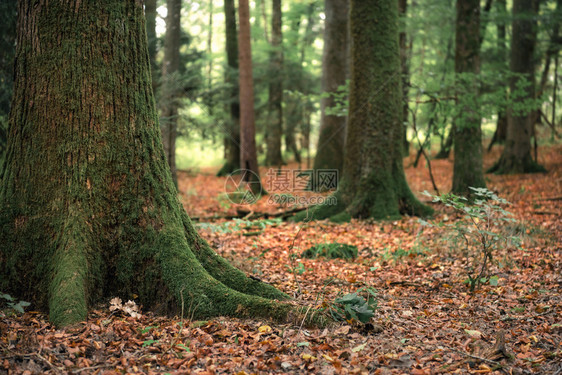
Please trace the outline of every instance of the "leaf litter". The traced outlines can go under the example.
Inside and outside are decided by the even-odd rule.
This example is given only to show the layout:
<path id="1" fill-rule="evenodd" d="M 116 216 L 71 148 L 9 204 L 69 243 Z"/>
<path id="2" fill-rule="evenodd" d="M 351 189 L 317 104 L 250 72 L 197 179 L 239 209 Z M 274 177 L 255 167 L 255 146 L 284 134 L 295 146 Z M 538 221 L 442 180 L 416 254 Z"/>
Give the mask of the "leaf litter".
<path id="1" fill-rule="evenodd" d="M 367 287 L 376 291 L 377 307 L 370 323 L 364 325 L 352 319 L 326 328 L 309 328 L 260 320 L 244 320 L 220 317 L 205 321 L 191 321 L 184 317 L 158 317 L 144 311 L 132 301 L 124 304 L 116 299 L 91 311 L 86 322 L 64 330 L 55 329 L 43 314 L 33 311 L 17 314 L 6 309 L 0 313 L 0 374 L 120 374 L 124 373 L 229 374 L 305 373 L 326 374 L 493 374 L 562 373 L 562 267 L 561 214 L 562 146 L 543 147 L 541 161 L 550 171 L 545 175 L 488 176 L 488 188 L 512 203 L 509 208 L 519 223 L 513 228 L 523 239 L 522 250 L 503 249 L 495 256 L 499 263 L 489 268 L 493 276 L 472 294 L 464 282 L 466 261 L 455 249 L 455 244 L 435 227 L 424 227 L 417 218 L 405 217 L 398 221 L 376 222 L 367 220 L 335 225 L 326 221 L 294 224 L 274 220 L 258 223 L 243 219 L 232 225 L 221 219 L 199 226 L 200 232 L 220 254 L 251 276 L 272 284 L 295 298 L 299 303 L 326 306 L 343 295 Z M 197 175 L 180 174 L 179 185 L 189 215 L 203 217 L 237 214 L 237 207 L 217 203 L 225 180 L 204 172 Z M 341 243 L 357 247 L 358 253 L 354 260 L 301 257 L 302 252 L 321 243 Z M 412 191 L 431 190 L 426 167 L 405 168 Z M 451 160 L 435 160 L 432 164 L 437 183 L 441 191 L 450 190 Z M 434 222 L 459 220 L 458 214 L 438 205 Z M 266 213 L 291 208 L 267 205 L 267 198 L 263 198 L 248 211 Z M 489 165 L 498 157 L 497 150 L 484 160 Z"/>

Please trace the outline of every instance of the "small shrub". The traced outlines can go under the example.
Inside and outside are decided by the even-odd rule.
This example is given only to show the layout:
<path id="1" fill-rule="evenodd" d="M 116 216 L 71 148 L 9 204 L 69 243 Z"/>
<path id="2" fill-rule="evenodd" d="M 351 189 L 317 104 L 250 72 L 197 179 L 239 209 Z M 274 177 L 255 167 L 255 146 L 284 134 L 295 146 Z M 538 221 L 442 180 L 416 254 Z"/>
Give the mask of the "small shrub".
<path id="1" fill-rule="evenodd" d="M 314 259 L 320 256 L 324 257 L 328 259 L 334 259 L 338 258 L 347 260 L 351 260 L 357 258 L 358 251 L 357 247 L 353 245 L 338 243 L 322 243 L 309 248 L 302 253 L 302 257 L 309 259 Z"/>
<path id="2" fill-rule="evenodd" d="M 505 230 L 506 224 L 516 222 L 512 214 L 502 207 L 510 203 L 485 188 L 471 188 L 474 198 L 470 201 L 466 198 L 452 194 L 447 194 L 435 197 L 427 192 L 423 193 L 433 198 L 433 202 L 440 202 L 447 206 L 452 208 L 459 213 L 463 214 L 462 218 L 451 223 L 445 223 L 431 224 L 422 220 L 422 224 L 440 227 L 445 231 L 452 234 L 450 239 L 455 246 L 461 249 L 467 260 L 466 272 L 468 277 L 467 282 L 472 293 L 479 285 L 495 279 L 489 276 L 488 265 L 494 261 L 495 252 L 500 248 L 520 248 L 520 237 Z"/>

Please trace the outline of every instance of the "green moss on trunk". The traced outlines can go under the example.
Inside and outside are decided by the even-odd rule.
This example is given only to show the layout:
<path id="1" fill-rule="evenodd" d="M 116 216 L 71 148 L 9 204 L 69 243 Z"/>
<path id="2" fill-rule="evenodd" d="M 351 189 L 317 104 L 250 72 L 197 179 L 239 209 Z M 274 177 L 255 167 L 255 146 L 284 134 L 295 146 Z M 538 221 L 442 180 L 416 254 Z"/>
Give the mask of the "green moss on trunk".
<path id="1" fill-rule="evenodd" d="M 352 58 L 349 114 L 343 174 L 339 190 L 336 194 L 337 205 L 333 206 L 324 205 L 313 209 L 313 219 L 331 218 L 339 221 L 353 217 L 363 218 L 372 217 L 378 219 L 396 218 L 403 214 L 426 216 L 433 211 L 422 204 L 414 197 L 407 184 L 402 164 L 403 126 L 401 115 L 402 101 L 398 36 L 398 2 L 391 0 L 361 1 L 351 1 L 350 21 L 352 44 Z M 294 219 L 303 219 L 302 214 Z"/>
<path id="2" fill-rule="evenodd" d="M 195 231 L 179 200 L 164 153 L 152 91 L 142 6 L 139 2 L 106 0 L 102 2 L 73 4 L 52 1 L 39 8 L 20 1 L 19 13 L 29 16 L 20 17 L 14 97 L 12 108 L 7 162 L 0 193 L 0 290 L 34 303 L 34 308 L 49 311 L 51 321 L 62 327 L 85 319 L 88 307 L 114 296 L 129 298 L 135 293 L 144 307 L 158 311 L 179 313 L 181 306 L 193 316 L 204 317 L 223 315 L 272 318 L 281 320 L 303 318 L 304 314 L 299 307 L 273 299 L 288 300 L 288 296 L 267 284 L 250 279 L 219 257 Z M 315 317 L 316 324 L 324 321 L 319 317 Z"/>

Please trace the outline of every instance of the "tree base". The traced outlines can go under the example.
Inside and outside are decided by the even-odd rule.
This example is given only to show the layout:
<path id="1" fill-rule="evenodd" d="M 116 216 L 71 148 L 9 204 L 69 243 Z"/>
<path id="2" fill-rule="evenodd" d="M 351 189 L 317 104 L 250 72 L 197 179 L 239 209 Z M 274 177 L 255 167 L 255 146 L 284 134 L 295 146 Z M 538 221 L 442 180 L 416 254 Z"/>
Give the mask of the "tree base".
<path id="1" fill-rule="evenodd" d="M 239 164 L 233 163 L 234 162 L 226 161 L 216 175 L 218 177 L 223 177 L 227 176 L 231 174 L 235 171 L 239 169 Z"/>
<path id="2" fill-rule="evenodd" d="M 530 153 L 522 159 L 517 159 L 513 157 L 507 157 L 504 155 L 502 155 L 496 164 L 495 164 L 486 171 L 486 173 L 492 173 L 500 175 L 505 174 L 513 174 L 536 173 L 547 173 L 546 168 L 536 162 L 531 158 Z"/>

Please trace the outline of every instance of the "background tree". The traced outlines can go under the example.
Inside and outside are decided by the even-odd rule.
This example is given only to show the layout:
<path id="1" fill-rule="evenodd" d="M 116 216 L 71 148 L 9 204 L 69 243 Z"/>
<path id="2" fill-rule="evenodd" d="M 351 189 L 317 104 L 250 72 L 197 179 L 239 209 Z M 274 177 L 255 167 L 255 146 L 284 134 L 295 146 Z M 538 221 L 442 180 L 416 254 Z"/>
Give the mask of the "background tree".
<path id="1" fill-rule="evenodd" d="M 269 95 L 269 116 L 266 129 L 266 137 L 267 151 L 265 164 L 270 166 L 275 165 L 280 166 L 283 162 L 281 147 L 283 131 L 283 112 L 282 108 L 283 94 L 283 66 L 282 19 L 281 0 L 272 0 L 271 33 L 271 49 L 269 66 L 270 70 Z"/>
<path id="2" fill-rule="evenodd" d="M 159 72 L 158 65 L 156 59 L 157 52 L 158 46 L 158 38 L 156 34 L 157 0 L 145 0 L 144 3 L 145 14 L 147 34 L 148 47 L 150 62 L 152 81 L 152 87 L 155 94 L 158 84 L 159 76 Z"/>
<path id="3" fill-rule="evenodd" d="M 162 64 L 162 86 L 161 99 L 159 103 L 161 110 L 161 124 L 163 144 L 166 156 L 172 175 L 173 181 L 177 186 L 176 153 L 177 123 L 178 119 L 179 97 L 181 93 L 181 88 L 179 76 L 181 36 L 181 0 L 167 0 L 166 33 L 164 41 L 164 56 Z"/>
<path id="4" fill-rule="evenodd" d="M 481 117 L 478 100 L 479 90 L 480 56 L 480 0 L 457 0 L 457 15 L 455 40 L 456 44 L 455 51 L 455 70 L 457 81 L 457 104 L 458 108 L 454 131 L 454 144 L 455 154 L 453 172 L 453 184 L 452 191 L 457 194 L 470 195 L 471 191 L 469 187 L 486 187 L 483 175 Z"/>
<path id="5" fill-rule="evenodd" d="M 498 60 L 501 65 L 501 71 L 507 71 L 509 64 L 506 33 L 507 13 L 507 0 L 496 0 L 495 4 L 497 15 L 496 27 L 497 37 L 497 48 Z M 496 129 L 488 146 L 488 150 L 489 152 L 495 143 L 504 143 L 507 132 L 507 116 L 505 108 L 499 108 L 497 116 Z M 507 87 L 504 90 L 504 97 L 507 98 L 508 94 Z M 508 86 L 507 82 L 503 86 Z"/>
<path id="6" fill-rule="evenodd" d="M 349 219 L 349 217 L 384 219 L 398 217 L 402 214 L 417 215 L 425 215 L 430 213 L 431 209 L 423 205 L 415 198 L 407 184 L 402 163 L 403 125 L 401 115 L 401 106 L 402 100 L 398 35 L 398 2 L 394 0 L 379 0 L 367 2 L 358 0 L 352 0 L 350 10 L 351 46 L 351 75 L 349 105 L 349 115 L 343 175 L 339 190 L 335 193 L 338 205 L 325 205 L 317 206 L 312 213 L 314 219 L 330 218 L 336 221 Z M 296 219 L 303 219 L 302 215 Z"/>
<path id="7" fill-rule="evenodd" d="M 262 192 L 261 182 L 259 179 L 259 172 L 257 158 L 255 138 L 254 94 L 253 86 L 252 67 L 251 39 L 250 34 L 250 14 L 248 0 L 239 0 L 239 33 L 238 37 L 239 55 L 239 62 L 240 110 L 240 119 L 241 137 L 240 147 L 241 151 L 240 160 L 240 168 L 254 173 L 244 173 L 244 179 L 248 182 L 254 193 Z"/>
<path id="8" fill-rule="evenodd" d="M 2 177 L 2 172 L 7 142 L 8 119 L 13 89 L 13 64 L 15 52 L 17 8 L 17 0 L 8 0 L 0 3 L 0 50 L 3 52 L 0 55 L 0 182 Z"/>
<path id="9" fill-rule="evenodd" d="M 539 4 L 538 0 L 514 0 L 512 10 L 513 16 L 510 67 L 512 74 L 510 82 L 511 106 L 508 113 L 508 122 L 507 135 L 504 150 L 498 162 L 489 171 L 502 174 L 509 173 L 545 172 L 545 169 L 534 161 L 531 156 L 531 138 L 534 134 L 535 113 L 524 103 L 535 100 L 535 64 L 534 60 L 537 29 L 536 17 Z"/>
<path id="10" fill-rule="evenodd" d="M 240 168 L 240 104 L 239 100 L 238 69 L 238 36 L 236 22 L 236 10 L 234 0 L 224 0 L 225 27 L 225 41 L 227 60 L 227 65 L 225 75 L 225 80 L 228 88 L 226 101 L 229 109 L 229 117 L 226 122 L 224 139 L 226 151 L 226 160 L 222 167 L 217 174 L 219 176 L 225 176 Z"/>
<path id="11" fill-rule="evenodd" d="M 346 125 L 347 117 L 326 113 L 327 109 L 335 105 L 334 95 L 339 87 L 344 85 L 348 77 L 349 45 L 348 39 L 349 35 L 348 23 L 349 11 L 349 0 L 325 0 L 325 12 L 324 41 L 322 65 L 322 91 L 324 95 L 321 100 L 321 118 L 317 151 L 314 161 L 314 169 L 337 169 L 341 177 L 344 161 L 344 149 L 346 133 Z"/>
<path id="12" fill-rule="evenodd" d="M 179 312 L 178 306 L 189 306 L 194 316 L 233 315 L 243 317 L 271 317 L 287 320 L 295 310 L 293 306 L 274 301 L 268 298 L 287 299 L 285 295 L 267 284 L 248 278 L 217 255 L 195 231 L 179 201 L 164 154 L 151 86 L 149 60 L 142 4 L 136 1 L 104 0 L 77 4 L 53 0 L 38 7 L 27 1 L 19 1 L 19 17 L 14 88 L 5 174 L 0 190 L 0 290 L 34 303 L 34 308 L 49 310 L 50 321 L 62 326 L 85 320 L 88 306 L 117 295 L 128 299 L 134 293 L 145 307 L 162 312 Z"/>
<path id="13" fill-rule="evenodd" d="M 398 0 L 399 16 L 401 21 L 400 26 L 399 41 L 402 84 L 402 90 L 403 94 L 402 99 L 402 118 L 404 134 L 403 137 L 403 146 L 404 156 L 408 156 L 409 152 L 409 144 L 407 135 L 409 112 L 408 96 L 410 83 L 409 72 L 409 55 L 411 52 L 411 46 L 408 45 L 408 35 L 406 31 L 408 0 Z"/>

